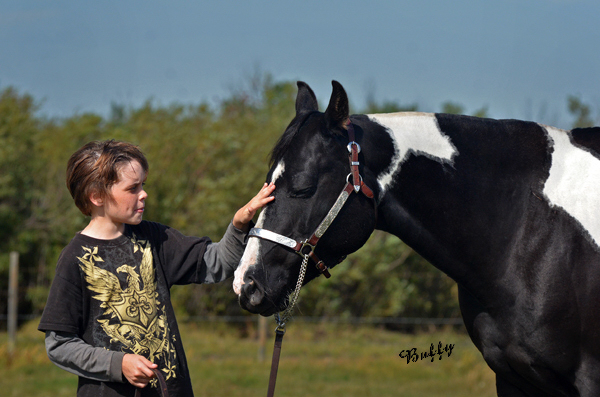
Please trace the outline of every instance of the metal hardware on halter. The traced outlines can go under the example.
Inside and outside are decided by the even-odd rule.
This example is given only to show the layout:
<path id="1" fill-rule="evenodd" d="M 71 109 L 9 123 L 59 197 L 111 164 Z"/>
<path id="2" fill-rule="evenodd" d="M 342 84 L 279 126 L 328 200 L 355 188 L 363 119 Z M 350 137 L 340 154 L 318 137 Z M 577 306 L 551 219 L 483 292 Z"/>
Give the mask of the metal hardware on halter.
<path id="1" fill-rule="evenodd" d="M 349 153 L 352 153 L 353 149 L 351 148 L 354 146 L 356 146 L 356 152 L 359 153 L 361 152 L 361 148 L 359 144 L 357 142 L 353 141 L 352 141 L 348 143 L 347 148 Z"/>
<path id="2" fill-rule="evenodd" d="M 316 247 L 315 245 L 309 243 L 308 240 L 305 240 L 305 241 L 301 243 L 301 246 L 298 252 L 301 256 L 309 255 L 314 252 L 314 251 Z M 306 252 L 303 249 L 307 247 L 308 247 L 310 251 Z"/>
<path id="3" fill-rule="evenodd" d="M 358 192 L 361 188 L 363 184 L 362 176 L 359 173 L 359 178 L 360 182 L 359 185 L 353 184 L 354 180 L 352 182 L 355 192 L 359 193 Z M 350 180 L 351 176 L 353 179 L 353 174 L 351 173 L 349 173 L 346 179 L 347 183 L 351 183 Z"/>

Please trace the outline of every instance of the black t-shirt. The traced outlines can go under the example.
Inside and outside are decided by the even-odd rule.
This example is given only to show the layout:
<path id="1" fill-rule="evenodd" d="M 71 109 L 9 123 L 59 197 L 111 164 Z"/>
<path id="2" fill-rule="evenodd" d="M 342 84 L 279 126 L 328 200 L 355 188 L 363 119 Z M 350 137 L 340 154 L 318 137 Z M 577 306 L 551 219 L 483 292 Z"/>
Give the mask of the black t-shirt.
<path id="1" fill-rule="evenodd" d="M 206 248 L 211 242 L 208 238 L 189 237 L 161 224 L 143 221 L 140 225 L 126 227 L 124 235 L 112 240 L 99 240 L 78 233 L 61 253 L 47 303 L 38 328 L 43 331 L 61 331 L 75 334 L 92 346 L 144 356 L 156 364 L 165 377 L 170 394 L 176 396 L 193 396 L 187 364 L 170 298 L 169 288 L 176 284 L 201 283 L 208 279 L 219 282 L 229 276 L 234 269 L 216 269 L 208 267 L 203 259 Z M 101 382 L 79 377 L 78 396 L 112 396 L 133 395 L 136 389 L 128 383 Z M 155 388 L 147 387 L 143 389 L 143 395 L 158 395 Z"/>

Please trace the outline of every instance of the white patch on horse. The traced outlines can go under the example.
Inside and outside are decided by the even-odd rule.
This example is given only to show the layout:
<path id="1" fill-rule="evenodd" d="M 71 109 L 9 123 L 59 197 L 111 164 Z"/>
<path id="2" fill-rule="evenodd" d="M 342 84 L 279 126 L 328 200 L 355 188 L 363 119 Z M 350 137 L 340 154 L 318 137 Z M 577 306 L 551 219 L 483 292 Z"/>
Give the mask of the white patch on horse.
<path id="1" fill-rule="evenodd" d="M 598 210 L 600 206 L 600 161 L 590 153 L 573 145 L 567 131 L 551 127 L 544 126 L 553 144 L 552 163 L 549 176 L 545 184 L 543 192 L 552 206 L 561 207 L 581 224 L 598 246 L 600 246 L 600 216 Z"/>
<path id="2" fill-rule="evenodd" d="M 282 160 L 277 165 L 275 169 L 272 174 L 271 181 L 271 182 L 275 183 L 276 180 L 282 175 L 285 170 L 285 165 Z"/>
<path id="3" fill-rule="evenodd" d="M 252 266 L 256 264 L 260 254 L 259 238 L 250 238 L 246 246 L 238 267 L 234 272 L 233 291 L 239 296 L 241 293 L 241 289 L 244 283 L 244 276 L 247 270 Z M 264 209 L 260 214 L 255 227 L 263 227 L 266 212 Z"/>
<path id="4" fill-rule="evenodd" d="M 453 158 L 459 153 L 448 137 L 441 131 L 434 114 L 411 112 L 403 112 L 401 113 L 379 114 L 366 115 L 373 121 L 385 127 L 391 137 L 394 144 L 395 154 L 388 169 L 382 174 L 378 176 L 378 182 L 384 194 L 393 182 L 393 176 L 407 159 L 410 153 L 417 155 L 423 155 L 441 163 L 453 164 Z"/>
<path id="5" fill-rule="evenodd" d="M 234 273 L 233 290 L 239 296 L 241 293 L 241 289 L 244 283 L 244 276 L 248 269 L 256 264 L 260 255 L 260 246 L 258 238 L 250 238 L 244 251 L 244 253 L 237 268 Z M 276 180 L 282 175 L 285 170 L 285 165 L 281 160 L 277 165 L 272 174 L 271 181 L 276 184 Z M 261 212 L 257 221 L 256 226 L 258 228 L 262 228 L 264 224 L 268 207 L 265 207 Z"/>

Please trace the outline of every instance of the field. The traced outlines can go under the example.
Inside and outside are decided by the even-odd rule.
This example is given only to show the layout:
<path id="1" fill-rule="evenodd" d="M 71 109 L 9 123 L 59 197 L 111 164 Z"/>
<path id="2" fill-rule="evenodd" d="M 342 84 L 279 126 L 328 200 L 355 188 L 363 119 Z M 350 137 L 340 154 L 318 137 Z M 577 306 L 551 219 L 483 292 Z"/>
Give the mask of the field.
<path id="1" fill-rule="evenodd" d="M 299 322 L 290 324 L 284 339 L 275 395 L 279 397 L 290 396 L 447 396 L 495 396 L 494 376 L 465 334 L 450 331 L 407 335 L 367 326 L 355 326 L 344 324 L 308 324 Z M 264 362 L 258 361 L 258 343 L 251 329 L 250 336 L 243 336 L 238 327 L 220 323 L 180 324 L 196 396 L 266 396 L 273 341 L 269 335 Z M 6 332 L 0 333 L 0 388 L 2 396 L 74 396 L 77 381 L 75 376 L 61 370 L 50 363 L 45 353 L 42 333 L 36 331 L 37 320 L 22 326 L 18 336 L 18 351 L 10 364 L 8 360 Z M 421 359 L 420 353 L 430 351 L 432 343 L 436 353 L 441 341 L 441 354 Z M 414 348 L 414 359 L 407 363 L 406 352 Z M 454 344 L 450 357 L 444 347 Z"/>

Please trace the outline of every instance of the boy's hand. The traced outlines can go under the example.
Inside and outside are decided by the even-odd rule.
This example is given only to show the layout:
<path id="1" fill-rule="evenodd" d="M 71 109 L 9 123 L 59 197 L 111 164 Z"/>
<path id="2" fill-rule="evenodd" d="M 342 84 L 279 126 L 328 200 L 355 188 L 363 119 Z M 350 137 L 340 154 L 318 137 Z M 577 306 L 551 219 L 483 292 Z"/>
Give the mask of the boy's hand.
<path id="1" fill-rule="evenodd" d="M 144 357 L 139 355 L 131 354 L 126 354 L 123 356 L 122 367 L 122 373 L 131 384 L 139 388 L 144 388 L 155 375 L 152 369 L 157 368 L 157 364 L 153 363 Z"/>
<path id="2" fill-rule="evenodd" d="M 247 232 L 249 222 L 251 221 L 258 210 L 263 207 L 275 198 L 271 195 L 275 189 L 275 185 L 272 183 L 269 184 L 265 183 L 259 193 L 244 206 L 237 211 L 233 219 L 233 225 L 237 228 L 246 232 Z"/>

